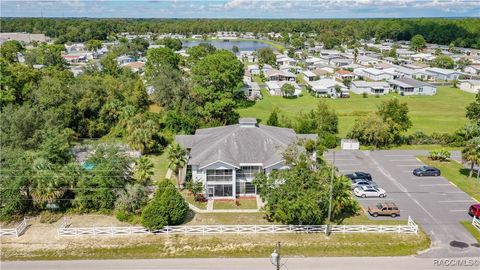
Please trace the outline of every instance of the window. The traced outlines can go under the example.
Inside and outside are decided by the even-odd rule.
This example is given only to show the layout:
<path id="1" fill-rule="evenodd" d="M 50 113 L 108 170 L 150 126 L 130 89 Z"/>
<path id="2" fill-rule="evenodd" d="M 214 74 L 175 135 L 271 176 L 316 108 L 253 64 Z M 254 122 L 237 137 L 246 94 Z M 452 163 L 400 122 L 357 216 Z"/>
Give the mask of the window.
<path id="1" fill-rule="evenodd" d="M 214 185 L 214 197 L 228 197 L 233 195 L 232 189 L 232 185 Z"/>
<path id="2" fill-rule="evenodd" d="M 418 92 L 422 93 L 420 92 L 423 92 L 423 88 L 419 88 L 418 91 Z"/>
<path id="3" fill-rule="evenodd" d="M 220 169 L 222 170 L 207 170 L 207 181 L 211 182 L 220 181 L 232 181 L 232 170 Z"/>
<path id="4" fill-rule="evenodd" d="M 260 166 L 242 166 L 240 170 L 237 171 L 237 179 L 242 179 L 251 180 L 262 170 Z"/>

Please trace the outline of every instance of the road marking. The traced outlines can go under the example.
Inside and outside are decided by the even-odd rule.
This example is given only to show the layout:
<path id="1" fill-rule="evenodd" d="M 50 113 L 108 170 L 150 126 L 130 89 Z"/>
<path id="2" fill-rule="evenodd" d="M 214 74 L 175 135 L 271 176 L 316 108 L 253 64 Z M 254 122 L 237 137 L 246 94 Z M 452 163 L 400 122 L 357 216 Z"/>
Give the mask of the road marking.
<path id="1" fill-rule="evenodd" d="M 335 163 L 335 166 L 356 166 L 360 165 L 360 163 L 356 163 L 342 164 Z"/>
<path id="2" fill-rule="evenodd" d="M 417 164 L 397 164 L 394 166 L 401 167 L 418 167 L 422 165 Z"/>
<path id="3" fill-rule="evenodd" d="M 408 155 L 402 154 L 404 155 L 400 154 L 395 154 L 397 155 L 385 155 L 383 156 L 394 157 L 400 157 L 405 156 L 412 157 L 412 155 Z"/>
<path id="4" fill-rule="evenodd" d="M 388 161 L 395 162 L 405 162 L 403 161 L 408 162 L 406 161 L 410 162 L 414 162 L 417 160 L 413 159 L 393 159 Z"/>
<path id="5" fill-rule="evenodd" d="M 449 210 L 449 212 L 466 212 L 466 210 L 464 209 L 460 209 L 462 210 Z"/>
<path id="6" fill-rule="evenodd" d="M 439 201 L 439 203 L 457 203 L 470 202 L 474 202 L 471 200 L 451 200 L 449 201 Z"/>
<path id="7" fill-rule="evenodd" d="M 419 186 L 425 186 L 423 187 L 430 186 L 450 186 L 450 184 L 424 184 Z"/>
<path id="8" fill-rule="evenodd" d="M 334 160 L 339 161 L 354 161 L 357 159 L 339 159 L 337 158 Z M 329 161 L 333 161 L 333 158 L 329 158 L 331 159 L 326 159 Z"/>

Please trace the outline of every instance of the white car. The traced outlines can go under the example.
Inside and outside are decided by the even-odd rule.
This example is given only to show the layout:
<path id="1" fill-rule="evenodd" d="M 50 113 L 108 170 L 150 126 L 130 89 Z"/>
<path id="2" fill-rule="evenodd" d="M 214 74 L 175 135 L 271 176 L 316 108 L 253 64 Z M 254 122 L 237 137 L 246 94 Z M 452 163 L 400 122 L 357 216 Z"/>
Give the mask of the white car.
<path id="1" fill-rule="evenodd" d="M 382 198 L 386 197 L 386 193 L 385 190 L 382 189 L 374 186 L 361 186 L 354 189 L 354 194 L 358 197 L 366 198 L 367 197 L 378 197 Z"/>

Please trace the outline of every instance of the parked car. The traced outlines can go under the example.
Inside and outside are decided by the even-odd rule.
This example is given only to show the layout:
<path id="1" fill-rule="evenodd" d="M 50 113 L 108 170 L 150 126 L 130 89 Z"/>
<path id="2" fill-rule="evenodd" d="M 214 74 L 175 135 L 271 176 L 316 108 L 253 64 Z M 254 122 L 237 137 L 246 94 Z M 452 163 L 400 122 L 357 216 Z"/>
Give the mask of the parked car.
<path id="1" fill-rule="evenodd" d="M 386 216 L 390 216 L 394 218 L 395 217 L 400 215 L 400 211 L 396 204 L 392 202 L 380 202 L 376 204 L 368 207 L 368 213 L 373 216 L 376 217 L 381 215 Z"/>
<path id="2" fill-rule="evenodd" d="M 356 187 L 365 186 L 372 186 L 377 187 L 377 184 L 375 182 L 367 180 L 361 179 L 355 179 L 351 181 L 353 182 L 352 183 L 351 188 L 352 190 L 356 188 Z"/>
<path id="3" fill-rule="evenodd" d="M 469 211 L 468 211 L 471 216 L 476 216 L 474 217 L 480 218 L 480 204 L 474 204 L 470 206 Z"/>
<path id="4" fill-rule="evenodd" d="M 348 174 L 344 175 L 352 180 L 358 179 L 367 180 L 372 180 L 372 178 L 371 174 L 363 172 L 355 172 L 351 174 Z"/>
<path id="5" fill-rule="evenodd" d="M 439 176 L 441 175 L 441 171 L 438 169 L 434 167 L 424 166 L 422 166 L 419 168 L 414 169 L 413 174 L 416 176 Z"/>
<path id="6" fill-rule="evenodd" d="M 386 193 L 385 190 L 382 189 L 377 187 L 371 186 L 362 186 L 354 189 L 354 194 L 358 197 L 366 198 L 367 197 L 378 197 L 382 198 L 386 197 Z"/>

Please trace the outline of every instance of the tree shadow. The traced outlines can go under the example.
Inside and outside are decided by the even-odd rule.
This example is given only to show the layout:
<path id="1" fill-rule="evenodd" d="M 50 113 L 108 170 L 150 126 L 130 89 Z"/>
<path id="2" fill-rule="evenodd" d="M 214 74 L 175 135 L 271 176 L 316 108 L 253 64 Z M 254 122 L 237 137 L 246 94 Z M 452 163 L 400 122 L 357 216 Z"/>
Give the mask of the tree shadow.
<path id="1" fill-rule="evenodd" d="M 189 210 L 183 222 L 183 224 L 189 223 L 190 222 L 194 219 L 196 214 L 193 210 Z"/>

